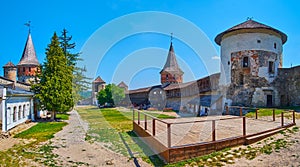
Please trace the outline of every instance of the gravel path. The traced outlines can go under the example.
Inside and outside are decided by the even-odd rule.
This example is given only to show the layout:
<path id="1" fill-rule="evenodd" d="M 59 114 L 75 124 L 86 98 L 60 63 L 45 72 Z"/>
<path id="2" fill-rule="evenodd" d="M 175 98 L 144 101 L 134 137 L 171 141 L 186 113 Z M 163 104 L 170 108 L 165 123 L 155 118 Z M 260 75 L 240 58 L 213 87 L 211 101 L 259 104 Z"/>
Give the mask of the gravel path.
<path id="1" fill-rule="evenodd" d="M 134 161 L 128 158 L 101 147 L 99 143 L 90 143 L 85 140 L 86 133 L 88 129 L 88 124 L 81 119 L 77 111 L 72 111 L 69 118 L 68 122 L 69 124 L 63 128 L 63 130 L 57 133 L 53 139 L 51 139 L 52 143 L 51 145 L 55 147 L 53 151 L 54 153 L 59 155 L 58 160 L 62 166 L 119 166 L 129 167 L 134 166 L 152 166 L 139 159 L 137 160 L 137 164 L 134 163 Z"/>

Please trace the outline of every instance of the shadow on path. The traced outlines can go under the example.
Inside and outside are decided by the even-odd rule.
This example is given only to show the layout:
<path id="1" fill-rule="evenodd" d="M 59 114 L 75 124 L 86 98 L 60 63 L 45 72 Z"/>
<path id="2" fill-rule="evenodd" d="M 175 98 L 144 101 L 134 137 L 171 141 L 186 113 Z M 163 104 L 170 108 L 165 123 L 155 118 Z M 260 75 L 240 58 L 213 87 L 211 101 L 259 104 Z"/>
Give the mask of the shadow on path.
<path id="1" fill-rule="evenodd" d="M 140 166 L 136 157 L 135 158 L 131 150 L 126 142 L 123 137 L 121 133 L 119 133 L 119 135 L 128 152 L 131 158 L 133 158 L 135 166 L 137 167 L 141 167 Z"/>

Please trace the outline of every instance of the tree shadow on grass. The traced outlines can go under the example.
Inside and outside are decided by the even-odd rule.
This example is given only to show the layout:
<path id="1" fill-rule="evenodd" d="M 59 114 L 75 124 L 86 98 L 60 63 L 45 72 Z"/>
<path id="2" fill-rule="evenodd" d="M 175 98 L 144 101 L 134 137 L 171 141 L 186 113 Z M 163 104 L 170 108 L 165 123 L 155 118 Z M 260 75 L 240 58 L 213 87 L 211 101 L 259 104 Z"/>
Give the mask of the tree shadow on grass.
<path id="1" fill-rule="evenodd" d="M 164 166 L 165 164 L 165 163 L 158 155 L 154 153 L 150 147 L 145 143 L 132 131 L 127 131 L 126 133 L 128 134 L 135 143 L 136 144 L 138 145 L 146 156 L 148 156 L 149 159 L 154 166 Z M 129 147 L 124 143 L 128 151 L 130 150 L 131 154 L 129 153 L 131 157 L 133 157 L 135 153 L 132 153 L 132 152 Z M 142 159 L 145 160 L 145 158 Z"/>

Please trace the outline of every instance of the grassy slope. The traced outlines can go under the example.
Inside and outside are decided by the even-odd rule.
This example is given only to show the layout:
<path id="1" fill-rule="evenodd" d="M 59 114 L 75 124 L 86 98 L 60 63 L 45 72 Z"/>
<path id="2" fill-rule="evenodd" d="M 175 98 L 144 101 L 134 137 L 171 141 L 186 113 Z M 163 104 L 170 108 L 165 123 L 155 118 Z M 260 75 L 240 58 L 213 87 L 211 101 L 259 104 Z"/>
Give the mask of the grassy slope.
<path id="1" fill-rule="evenodd" d="M 34 161 L 40 162 L 48 166 L 55 166 L 55 162 L 51 160 L 56 156 L 52 152 L 52 147 L 46 144 L 39 147 L 39 143 L 46 141 L 49 139 L 53 138 L 54 134 L 61 130 L 68 123 L 64 122 L 42 122 L 44 123 L 39 123 L 31 128 L 20 133 L 14 136 L 16 138 L 31 139 L 29 143 L 25 144 L 19 144 L 15 145 L 11 148 L 5 151 L 0 151 L 0 166 L 27 166 L 26 159 L 30 159 Z"/>

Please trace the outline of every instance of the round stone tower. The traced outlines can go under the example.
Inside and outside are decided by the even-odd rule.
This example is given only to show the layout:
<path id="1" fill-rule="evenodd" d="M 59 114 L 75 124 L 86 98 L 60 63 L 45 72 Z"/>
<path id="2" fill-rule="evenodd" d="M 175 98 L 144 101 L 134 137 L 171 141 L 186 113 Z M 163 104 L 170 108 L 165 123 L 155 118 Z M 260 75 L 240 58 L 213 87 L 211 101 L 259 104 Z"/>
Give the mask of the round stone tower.
<path id="1" fill-rule="evenodd" d="M 17 67 L 11 62 L 8 62 L 7 64 L 3 66 L 4 72 L 4 77 L 13 81 L 17 81 L 16 80 Z"/>
<path id="2" fill-rule="evenodd" d="M 282 53 L 283 51 L 282 46 L 287 40 L 287 35 L 280 31 L 271 27 L 250 19 L 229 29 L 217 35 L 215 39 L 216 43 L 221 46 L 221 67 L 220 86 L 225 91 L 227 103 L 233 103 L 236 105 L 253 106 L 273 106 L 276 101 L 276 90 L 270 85 L 276 77 L 278 72 L 278 68 L 282 68 Z"/>

